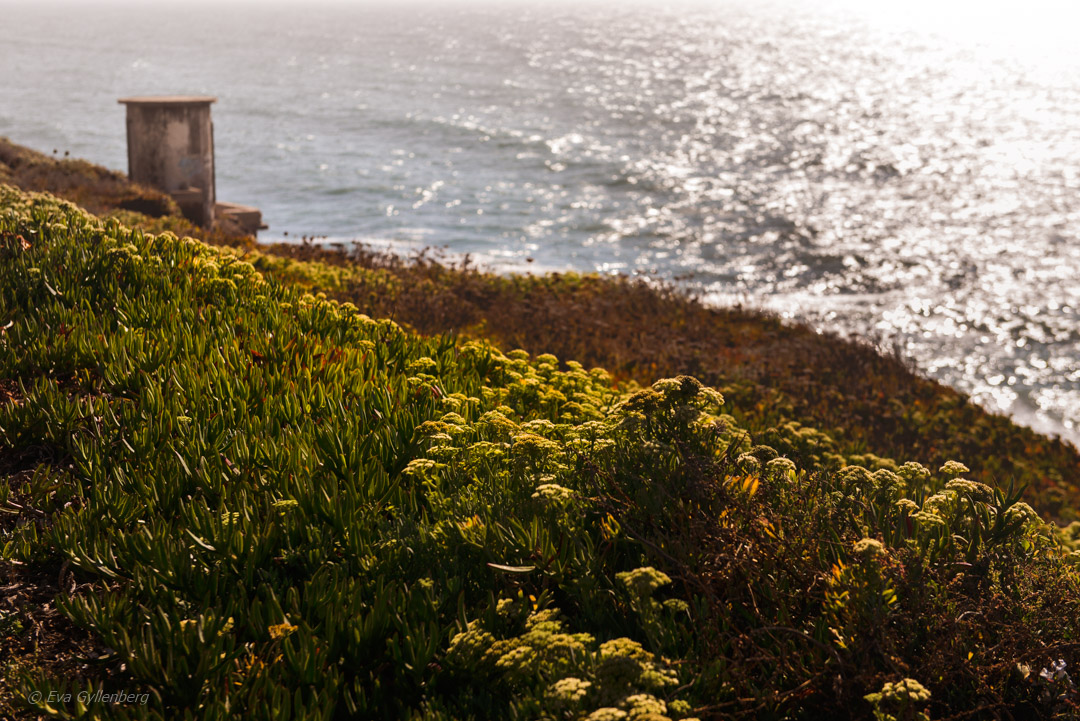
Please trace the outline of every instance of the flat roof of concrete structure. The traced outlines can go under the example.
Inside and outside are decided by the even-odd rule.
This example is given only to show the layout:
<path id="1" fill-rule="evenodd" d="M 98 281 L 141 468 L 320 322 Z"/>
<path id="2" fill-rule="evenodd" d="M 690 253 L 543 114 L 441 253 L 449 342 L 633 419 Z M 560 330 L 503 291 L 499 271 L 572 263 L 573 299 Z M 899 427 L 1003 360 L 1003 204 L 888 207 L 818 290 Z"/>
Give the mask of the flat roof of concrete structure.
<path id="1" fill-rule="evenodd" d="M 160 105 L 187 104 L 209 104 L 215 102 L 218 98 L 210 96 L 140 96 L 136 97 L 122 98 L 117 101 L 121 104 Z"/>

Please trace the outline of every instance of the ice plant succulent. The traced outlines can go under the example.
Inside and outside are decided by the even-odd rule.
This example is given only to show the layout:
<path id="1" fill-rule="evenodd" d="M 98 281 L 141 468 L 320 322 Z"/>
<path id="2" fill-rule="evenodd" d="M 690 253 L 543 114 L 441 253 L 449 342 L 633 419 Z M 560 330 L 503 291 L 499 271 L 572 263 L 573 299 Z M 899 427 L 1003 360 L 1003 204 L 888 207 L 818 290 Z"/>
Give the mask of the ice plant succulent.
<path id="1" fill-rule="evenodd" d="M 54 600 L 70 633 L 104 650 L 91 683 L 148 694 L 147 706 L 125 710 L 96 703 L 84 713 L 99 718 L 333 718 L 680 718 L 717 712 L 764 718 L 819 717 L 836 707 L 855 708 L 898 667 L 934 669 L 935 710 L 956 714 L 982 703 L 1031 703 L 1047 714 L 1072 697 L 1043 699 L 1013 679 L 1016 659 L 1078 663 L 1069 646 L 1045 658 L 1046 638 L 1080 635 L 1076 571 L 1058 546 L 1076 534 L 1054 534 L 1013 491 L 974 484 L 959 465 L 935 474 L 914 463 L 898 464 L 777 413 L 775 425 L 747 430 L 747 409 L 685 374 L 640 387 L 616 384 L 606 371 L 451 336 L 423 336 L 275 279 L 230 252 L 167 234 L 150 235 L 93 218 L 62 202 L 0 189 L 0 562 L 53 580 L 62 566 L 65 592 Z M 49 711 L 29 699 L 71 691 L 80 680 L 32 664 L 30 672 L 0 668 L 2 714 L 77 716 L 75 705 Z M 33 608 L 0 617 L 0 651 L 30 642 Z M 273 268 L 345 286 L 357 279 L 347 272 L 297 263 Z M 923 713 L 918 688 L 877 701 L 881 714 Z"/>

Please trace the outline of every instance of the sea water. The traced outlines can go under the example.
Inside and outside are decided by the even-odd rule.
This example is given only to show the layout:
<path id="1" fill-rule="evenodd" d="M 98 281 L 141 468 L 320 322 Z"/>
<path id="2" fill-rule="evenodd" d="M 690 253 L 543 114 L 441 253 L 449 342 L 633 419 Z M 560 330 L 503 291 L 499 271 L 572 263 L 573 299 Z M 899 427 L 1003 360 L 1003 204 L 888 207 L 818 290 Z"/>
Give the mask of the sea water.
<path id="1" fill-rule="evenodd" d="M 123 95 L 214 94 L 218 199 L 259 206 L 270 225 L 266 241 L 311 236 L 376 243 L 406 253 L 431 244 L 503 271 L 574 270 L 645 275 L 691 287 L 709 302 L 765 308 L 828 329 L 860 334 L 906 355 L 927 373 L 1040 430 L 1080 439 L 1080 54 L 1074 53 L 1066 9 L 1050 2 L 1015 16 L 993 6 L 954 0 L 882 5 L 849 1 L 616 2 L 370 2 L 253 4 L 0 2 L 0 135 L 45 152 L 67 152 L 123 171 L 126 167 Z"/>

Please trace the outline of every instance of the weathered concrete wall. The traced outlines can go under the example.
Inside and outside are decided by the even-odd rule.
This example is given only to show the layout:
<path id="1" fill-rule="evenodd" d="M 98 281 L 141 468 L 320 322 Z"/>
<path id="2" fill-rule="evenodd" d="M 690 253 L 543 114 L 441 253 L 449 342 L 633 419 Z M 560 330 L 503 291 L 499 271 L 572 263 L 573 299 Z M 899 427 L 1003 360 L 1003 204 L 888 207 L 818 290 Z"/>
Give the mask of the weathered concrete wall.
<path id="1" fill-rule="evenodd" d="M 127 98 L 118 101 L 127 107 L 127 128 L 129 175 L 132 181 L 160 189 L 173 196 L 187 218 L 206 228 L 213 224 L 216 197 L 214 170 L 213 128 L 210 113 L 210 104 L 216 100 L 211 97 L 168 96 Z"/>

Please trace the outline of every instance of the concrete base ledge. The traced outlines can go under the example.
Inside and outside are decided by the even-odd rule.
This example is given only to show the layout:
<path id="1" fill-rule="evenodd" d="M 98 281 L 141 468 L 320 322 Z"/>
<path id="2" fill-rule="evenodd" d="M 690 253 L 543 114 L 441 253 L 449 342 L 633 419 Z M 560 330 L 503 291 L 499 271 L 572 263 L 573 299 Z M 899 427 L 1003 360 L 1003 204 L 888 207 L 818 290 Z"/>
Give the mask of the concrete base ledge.
<path id="1" fill-rule="evenodd" d="M 222 219 L 228 218 L 236 221 L 244 231 L 254 235 L 259 230 L 263 230 L 269 227 L 262 222 L 261 211 L 254 207 L 234 203 L 218 202 L 214 208 L 215 217 Z"/>

